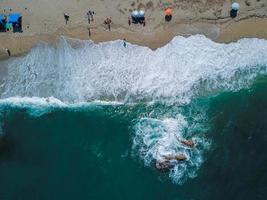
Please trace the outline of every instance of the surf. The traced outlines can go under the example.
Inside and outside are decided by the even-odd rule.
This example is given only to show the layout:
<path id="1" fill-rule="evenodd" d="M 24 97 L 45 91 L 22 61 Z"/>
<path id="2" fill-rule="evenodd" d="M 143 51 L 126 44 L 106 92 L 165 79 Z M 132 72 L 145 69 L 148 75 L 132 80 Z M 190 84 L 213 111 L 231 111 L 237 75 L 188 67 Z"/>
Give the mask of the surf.
<path id="1" fill-rule="evenodd" d="M 205 134 L 209 129 L 206 111 L 202 106 L 194 103 L 199 98 L 212 96 L 228 91 L 236 92 L 242 89 L 251 87 L 256 78 L 262 75 L 266 75 L 267 65 L 267 41 L 259 39 L 242 39 L 235 43 L 225 44 L 216 43 L 200 35 L 185 37 L 175 37 L 169 44 L 154 51 L 148 48 L 130 44 L 124 49 L 122 41 L 115 41 L 97 44 L 92 42 L 76 40 L 63 37 L 54 47 L 44 43 L 32 49 L 30 53 L 25 56 L 0 63 L 6 68 L 0 87 L 0 110 L 3 119 L 6 110 L 15 109 L 25 109 L 31 115 L 36 117 L 59 110 L 73 110 L 86 109 L 96 106 L 102 108 L 111 107 L 112 112 L 125 116 L 131 116 L 132 144 L 133 157 L 141 159 L 144 165 L 153 169 L 153 162 L 158 158 L 158 152 L 182 152 L 189 158 L 188 162 L 176 165 L 174 169 L 168 173 L 168 177 L 175 183 L 182 184 L 189 178 L 195 178 L 205 159 L 205 154 L 209 149 L 212 141 Z M 177 138 L 192 138 L 197 144 L 197 148 L 192 151 L 177 142 Z"/>
<path id="2" fill-rule="evenodd" d="M 8 71 L 1 86 L 1 98 L 18 96 L 37 97 L 48 97 L 52 96 L 64 102 L 76 103 L 97 100 L 117 101 L 128 102 L 161 100 L 165 99 L 183 102 L 187 102 L 195 95 L 201 91 L 205 93 L 217 90 L 237 90 L 246 87 L 259 74 L 265 74 L 267 60 L 266 55 L 267 41 L 258 39 L 242 39 L 235 43 L 225 44 L 218 44 L 200 35 L 187 38 L 176 37 L 167 45 L 154 51 L 147 48 L 129 44 L 125 49 L 120 41 L 116 41 L 97 44 L 90 42 L 74 40 L 62 37 L 55 47 L 44 44 L 40 44 L 24 57 L 12 60 L 6 64 Z"/>

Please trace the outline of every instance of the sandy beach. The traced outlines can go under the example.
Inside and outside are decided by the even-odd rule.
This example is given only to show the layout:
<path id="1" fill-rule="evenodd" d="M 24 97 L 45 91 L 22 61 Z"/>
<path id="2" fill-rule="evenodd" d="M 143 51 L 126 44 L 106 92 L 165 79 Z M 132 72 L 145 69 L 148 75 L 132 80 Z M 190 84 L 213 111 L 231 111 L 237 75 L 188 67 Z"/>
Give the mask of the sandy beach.
<path id="1" fill-rule="evenodd" d="M 98 1 L 94 0 L 90 1 L 80 0 L 38 0 L 34 1 L 30 0 L 4 0 L 0 2 L 0 13 L 7 14 L 13 12 L 21 12 L 23 15 L 23 33 L 0 33 L 0 47 L 1 49 L 0 58 L 6 57 L 6 53 L 2 48 L 9 48 L 14 56 L 23 54 L 27 52 L 38 43 L 42 41 L 52 43 L 56 41 L 60 36 L 64 36 L 86 40 L 92 40 L 96 42 L 108 41 L 125 38 L 129 42 L 155 49 L 162 46 L 170 41 L 173 37 L 178 35 L 187 36 L 198 34 L 202 34 L 211 39 L 218 42 L 230 42 L 249 37 L 267 38 L 267 0 L 253 0 L 237 1 L 240 5 L 240 10 L 237 17 L 233 19 L 228 15 L 233 1 L 225 0 L 175 0 L 171 1 L 155 0 L 127 0 L 123 1 L 119 0 L 104 0 Z M 146 21 L 146 26 L 132 24 L 128 26 L 128 18 L 131 12 L 136 9 L 141 9 L 145 11 Z M 164 17 L 164 9 L 168 7 L 173 7 L 173 19 L 169 22 L 165 22 Z M 95 11 L 94 20 L 88 23 L 86 14 L 88 10 Z M 111 31 L 108 31 L 103 22 L 108 17 L 112 17 Z M 64 13 L 70 16 L 69 22 L 65 25 Z M 89 38 L 89 27 L 92 35 Z"/>

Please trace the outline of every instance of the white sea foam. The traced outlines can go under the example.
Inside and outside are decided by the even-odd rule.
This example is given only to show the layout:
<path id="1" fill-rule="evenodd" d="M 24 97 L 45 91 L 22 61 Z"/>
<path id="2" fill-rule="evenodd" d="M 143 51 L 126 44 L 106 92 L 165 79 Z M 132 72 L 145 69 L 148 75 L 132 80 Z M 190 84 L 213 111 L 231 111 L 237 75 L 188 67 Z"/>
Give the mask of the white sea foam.
<path id="1" fill-rule="evenodd" d="M 173 155 L 177 154 L 177 153 L 185 155 L 187 157 L 187 161 L 183 163 L 176 163 L 174 168 L 170 171 L 169 175 L 173 182 L 181 184 L 189 178 L 193 178 L 197 175 L 196 173 L 203 161 L 203 155 L 204 151 L 208 149 L 210 145 L 208 141 L 204 138 L 196 135 L 191 138 L 197 146 L 196 148 L 192 149 L 182 144 L 179 140 L 183 140 L 186 136 L 184 129 L 189 128 L 187 123 L 185 119 L 181 114 L 177 114 L 175 118 L 154 119 L 152 118 L 142 118 L 135 126 L 135 135 L 133 145 L 133 149 L 138 151 L 139 156 L 143 159 L 146 166 L 155 166 L 155 161 L 159 161 L 164 160 L 164 156 Z"/>
<path id="2" fill-rule="evenodd" d="M 50 47 L 44 43 L 35 48 L 26 57 L 15 59 L 8 63 L 8 74 L 0 90 L 1 98 L 17 96 L 29 96 L 48 97 L 52 96 L 66 102 L 75 102 L 97 100 L 135 101 L 142 100 L 174 100 L 182 102 L 188 102 L 192 96 L 201 92 L 208 92 L 220 89 L 238 89 L 247 86 L 254 77 L 261 73 L 266 73 L 267 55 L 267 41 L 258 39 L 242 39 L 236 43 L 222 44 L 215 43 L 203 36 L 198 35 L 187 38 L 176 37 L 167 45 L 155 51 L 147 48 L 129 44 L 125 49 L 120 41 L 97 44 L 81 41 L 79 47 L 73 48 L 68 39 L 62 38 L 56 47 Z"/>
<path id="3" fill-rule="evenodd" d="M 14 106 L 33 108 L 34 115 L 40 115 L 53 107 L 60 108 L 65 108 L 73 106 L 88 106 L 88 102 L 94 101 L 100 103 L 110 102 L 135 103 L 142 101 L 148 103 L 155 101 L 174 102 L 178 105 L 189 103 L 192 98 L 197 95 L 206 95 L 213 92 L 229 90 L 237 90 L 249 86 L 258 74 L 267 74 L 267 41 L 258 39 L 243 39 L 231 44 L 218 44 L 202 36 L 198 35 L 187 38 L 176 37 L 167 45 L 153 52 L 148 48 L 130 44 L 124 49 L 122 41 L 116 41 L 98 44 L 92 42 L 78 41 L 62 38 L 56 47 L 52 47 L 45 44 L 40 44 L 24 57 L 11 60 L 7 65 L 8 74 L 1 83 L 0 90 L 0 105 Z M 187 162 L 175 166 L 169 175 L 174 182 L 182 183 L 189 177 L 195 177 L 198 169 L 203 161 L 204 150 L 208 148 L 209 144 L 206 139 L 197 135 L 191 135 L 198 145 L 193 151 L 180 144 L 176 138 L 186 137 L 184 129 L 190 127 L 185 116 L 181 115 L 177 110 L 171 109 L 168 116 L 159 115 L 155 118 L 140 118 L 135 125 L 134 148 L 147 166 L 152 166 L 154 160 L 161 159 L 163 154 L 182 152 L 189 158 Z"/>
<path id="4" fill-rule="evenodd" d="M 93 108 L 96 106 L 112 105 L 114 106 L 123 105 L 123 103 L 114 101 L 112 102 L 102 101 L 82 102 L 72 104 L 65 102 L 60 101 L 60 100 L 53 97 L 42 98 L 40 97 L 8 97 L 10 98 L 0 99 L 0 113 L 1 115 L 1 111 L 5 110 L 5 108 L 18 108 L 22 109 L 22 108 L 27 110 L 29 115 L 34 116 L 40 116 L 46 113 L 48 113 L 54 110 L 59 109 L 79 110 L 91 108 Z"/>

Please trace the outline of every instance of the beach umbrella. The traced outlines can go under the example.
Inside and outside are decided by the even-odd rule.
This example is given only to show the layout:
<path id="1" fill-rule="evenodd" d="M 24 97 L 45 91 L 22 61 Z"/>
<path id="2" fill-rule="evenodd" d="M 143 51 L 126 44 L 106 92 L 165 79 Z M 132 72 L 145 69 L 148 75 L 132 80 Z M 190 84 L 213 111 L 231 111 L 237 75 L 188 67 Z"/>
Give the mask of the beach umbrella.
<path id="1" fill-rule="evenodd" d="M 240 5 L 238 3 L 234 2 L 231 7 L 232 7 L 232 10 L 238 11 L 240 9 Z"/>
<path id="2" fill-rule="evenodd" d="M 142 9 L 141 11 L 140 9 L 139 14 L 138 16 L 142 18 L 143 17 L 145 16 L 145 13 Z"/>
<path id="3" fill-rule="evenodd" d="M 138 17 L 139 16 L 139 12 L 136 10 L 134 10 L 131 15 L 133 16 L 131 17 Z"/>
<path id="4" fill-rule="evenodd" d="M 173 12 L 174 11 L 170 8 L 167 8 L 165 11 L 165 15 L 170 16 L 172 16 Z"/>
<path id="5" fill-rule="evenodd" d="M 9 15 L 9 20 L 7 20 L 11 23 L 18 23 L 19 22 L 19 18 L 23 16 L 22 15 L 21 13 L 12 13 L 10 14 Z"/>
<path id="6" fill-rule="evenodd" d="M 4 15 L 2 14 L 0 14 L 0 23 L 1 23 L 3 19 L 4 21 Z"/>

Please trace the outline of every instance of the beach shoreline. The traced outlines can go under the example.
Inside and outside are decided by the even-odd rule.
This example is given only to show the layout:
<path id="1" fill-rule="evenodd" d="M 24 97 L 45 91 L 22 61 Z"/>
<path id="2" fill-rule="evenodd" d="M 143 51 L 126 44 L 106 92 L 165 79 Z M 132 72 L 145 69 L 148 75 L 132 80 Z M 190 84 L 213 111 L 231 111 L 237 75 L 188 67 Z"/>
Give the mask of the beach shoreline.
<path id="1" fill-rule="evenodd" d="M 88 23 L 84 15 L 89 3 L 77 1 L 75 4 L 68 0 L 64 2 L 67 7 L 75 6 L 77 7 L 65 9 L 61 6 L 62 0 L 59 1 L 59 7 L 55 6 L 59 11 L 55 12 L 51 7 L 47 14 L 38 7 L 38 3 L 48 7 L 48 3 L 42 2 L 32 2 L 28 0 L 22 0 L 23 4 L 19 7 L 4 0 L 0 5 L 0 10 L 4 5 L 8 5 L 23 14 L 23 33 L 0 33 L 0 59 L 4 59 L 8 57 L 4 49 L 6 48 L 10 49 L 12 56 L 19 56 L 28 52 L 39 43 L 43 42 L 54 44 L 62 35 L 73 39 L 90 40 L 96 43 L 109 41 L 126 39 L 130 43 L 148 47 L 153 50 L 163 46 L 170 42 L 176 36 L 181 36 L 188 37 L 191 35 L 201 34 L 216 42 L 223 43 L 227 43 L 234 42 L 242 38 L 254 38 L 267 39 L 267 5 L 258 0 L 251 0 L 251 5 L 248 6 L 241 2 L 241 10 L 239 14 L 236 18 L 229 17 L 229 9 L 231 1 L 216 0 L 213 4 L 203 6 L 201 3 L 181 2 L 173 4 L 175 14 L 171 22 L 165 22 L 164 19 L 163 7 L 167 7 L 170 4 L 156 4 L 156 1 L 150 1 L 145 4 L 140 4 L 138 6 L 143 5 L 146 11 L 147 19 L 146 26 L 133 24 L 129 26 L 127 23 L 128 9 L 127 12 L 118 11 L 118 5 L 122 6 L 120 0 L 116 6 L 116 10 L 110 10 L 96 2 L 91 2 L 89 7 L 96 11 L 94 22 Z M 111 31 L 108 31 L 106 26 L 102 23 L 106 16 L 112 16 Z M 70 13 L 70 22 L 66 25 L 61 13 Z M 103 1 L 103 5 L 108 5 L 108 2 Z M 127 1 L 129 5 L 133 6 L 130 1 Z"/>

